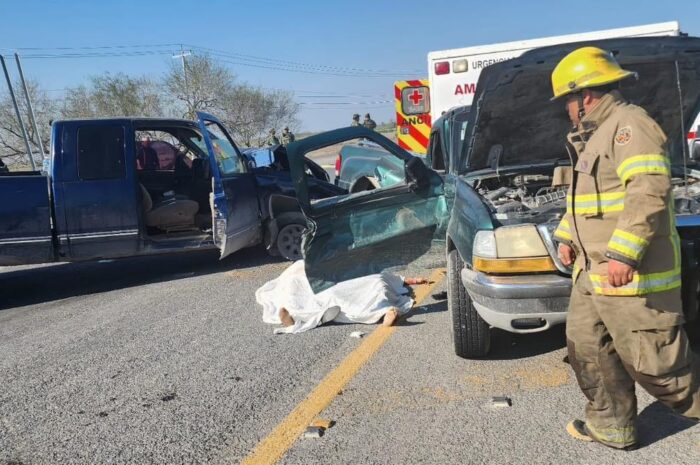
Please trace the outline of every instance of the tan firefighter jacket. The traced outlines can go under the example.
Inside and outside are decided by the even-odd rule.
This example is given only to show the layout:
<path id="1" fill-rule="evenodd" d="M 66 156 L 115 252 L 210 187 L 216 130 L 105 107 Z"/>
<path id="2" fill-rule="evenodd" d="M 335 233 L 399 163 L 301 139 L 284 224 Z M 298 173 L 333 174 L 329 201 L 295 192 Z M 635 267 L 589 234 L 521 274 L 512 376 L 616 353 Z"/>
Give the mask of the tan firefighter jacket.
<path id="1" fill-rule="evenodd" d="M 584 117 L 577 131 L 569 134 L 567 138 L 577 155 L 567 201 L 567 211 L 554 234 L 555 239 L 572 244 L 577 253 L 574 269 L 574 280 L 582 269 L 587 270 L 596 294 L 629 296 L 650 294 L 679 288 L 681 284 L 681 264 L 679 239 L 676 231 L 670 177 L 670 162 L 665 149 L 666 137 L 661 129 L 642 108 L 626 102 L 617 91 L 605 95 L 594 109 Z M 635 269 L 633 282 L 615 289 L 607 280 L 607 263 L 610 258 L 632 265 Z"/>

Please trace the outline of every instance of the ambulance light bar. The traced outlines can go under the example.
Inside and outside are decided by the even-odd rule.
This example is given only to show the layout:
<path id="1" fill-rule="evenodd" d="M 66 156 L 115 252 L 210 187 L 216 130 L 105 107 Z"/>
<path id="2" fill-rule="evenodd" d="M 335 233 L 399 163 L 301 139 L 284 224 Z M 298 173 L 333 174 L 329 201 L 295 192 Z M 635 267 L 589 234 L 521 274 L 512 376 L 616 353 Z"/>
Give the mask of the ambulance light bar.
<path id="1" fill-rule="evenodd" d="M 454 60 L 452 63 L 453 72 L 456 73 L 460 73 L 467 72 L 468 70 L 468 63 L 467 59 L 461 59 L 457 60 Z"/>
<path id="2" fill-rule="evenodd" d="M 439 62 L 436 62 L 434 66 L 435 73 L 436 75 L 440 75 L 449 74 L 450 70 L 450 65 L 449 61 L 443 61 Z"/>

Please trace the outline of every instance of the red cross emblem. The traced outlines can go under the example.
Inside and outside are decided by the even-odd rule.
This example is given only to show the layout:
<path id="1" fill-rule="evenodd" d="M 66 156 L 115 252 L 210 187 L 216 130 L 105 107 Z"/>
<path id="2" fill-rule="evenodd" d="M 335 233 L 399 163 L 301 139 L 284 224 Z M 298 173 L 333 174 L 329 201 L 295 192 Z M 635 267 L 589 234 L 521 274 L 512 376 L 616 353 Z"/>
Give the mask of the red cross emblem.
<path id="1" fill-rule="evenodd" d="M 413 91 L 413 92 L 409 97 L 409 98 L 413 103 L 413 104 L 417 106 L 421 101 L 424 98 L 421 92 L 420 93 L 417 89 Z"/>

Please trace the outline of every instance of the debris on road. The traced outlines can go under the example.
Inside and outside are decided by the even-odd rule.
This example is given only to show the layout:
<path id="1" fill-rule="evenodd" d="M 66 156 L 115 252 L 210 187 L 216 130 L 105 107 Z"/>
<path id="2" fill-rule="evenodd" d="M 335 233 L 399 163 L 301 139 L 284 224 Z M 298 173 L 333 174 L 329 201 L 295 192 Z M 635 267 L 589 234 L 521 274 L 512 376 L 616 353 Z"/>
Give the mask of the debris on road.
<path id="1" fill-rule="evenodd" d="M 321 428 L 325 430 L 330 428 L 336 423 L 332 420 L 328 420 L 320 418 L 318 418 L 311 422 L 310 426 L 312 427 L 316 427 Z"/>
<path id="2" fill-rule="evenodd" d="M 353 338 L 362 339 L 360 338 L 364 337 L 365 333 L 361 331 L 355 331 L 350 333 L 350 337 Z"/>
<path id="3" fill-rule="evenodd" d="M 338 283 L 315 295 L 305 274 L 304 261 L 297 261 L 289 267 L 277 278 L 268 282 L 256 291 L 256 300 L 263 308 L 263 321 L 269 324 L 284 325 L 274 330 L 275 334 L 286 333 L 300 333 L 329 322 L 371 324 L 378 323 L 391 309 L 396 312 L 393 320 L 406 313 L 412 308 L 414 301 L 410 296 L 403 277 L 386 272 L 357 278 Z M 411 282 L 429 281 L 423 278 L 412 278 Z"/>
<path id="4" fill-rule="evenodd" d="M 490 402 L 490 406 L 494 408 L 504 408 L 511 407 L 512 405 L 512 401 L 509 397 L 501 396 L 499 397 L 492 397 Z"/>
<path id="5" fill-rule="evenodd" d="M 311 439 L 320 438 L 323 436 L 324 430 L 323 428 L 312 426 L 308 426 L 310 427 L 307 427 L 303 435 L 304 438 Z"/>

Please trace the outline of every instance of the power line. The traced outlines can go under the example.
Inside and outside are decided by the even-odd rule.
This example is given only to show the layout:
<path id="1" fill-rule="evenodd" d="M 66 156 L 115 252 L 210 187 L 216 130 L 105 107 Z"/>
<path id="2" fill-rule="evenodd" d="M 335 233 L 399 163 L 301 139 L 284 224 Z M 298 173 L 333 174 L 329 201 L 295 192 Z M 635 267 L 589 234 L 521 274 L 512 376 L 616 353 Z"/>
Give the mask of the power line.
<path id="1" fill-rule="evenodd" d="M 99 46 L 60 47 L 30 47 L 8 48 L 0 48 L 2 50 L 24 51 L 25 50 L 91 50 L 114 49 L 137 48 L 148 48 L 171 47 L 177 47 L 181 44 L 135 44 L 133 45 L 121 45 Z"/>
<path id="2" fill-rule="evenodd" d="M 361 73 L 379 74 L 412 73 L 416 70 L 381 70 L 361 68 L 344 67 L 340 67 L 324 65 L 312 64 L 301 62 L 268 58 L 245 54 L 230 52 L 226 52 L 210 48 L 201 47 L 193 45 L 187 45 L 189 47 L 205 51 L 211 54 L 218 54 L 228 57 L 263 62 L 300 67 L 305 67 L 327 69 L 333 71 L 341 71 Z"/>
<path id="3" fill-rule="evenodd" d="M 301 102 L 300 105 L 369 105 L 382 104 L 395 103 L 389 100 L 384 101 L 362 102 Z"/>
<path id="4" fill-rule="evenodd" d="M 140 44 L 132 45 L 89 46 L 83 47 L 27 47 L 13 49 L 20 51 L 29 51 L 34 53 L 23 54 L 23 58 L 32 59 L 67 59 L 117 57 L 134 57 L 173 54 L 177 46 L 181 51 L 184 47 L 219 58 L 219 61 L 236 65 L 281 71 L 340 76 L 384 77 L 423 73 L 416 70 L 392 70 L 334 66 L 321 64 L 316 64 L 231 52 L 188 44 Z"/>

